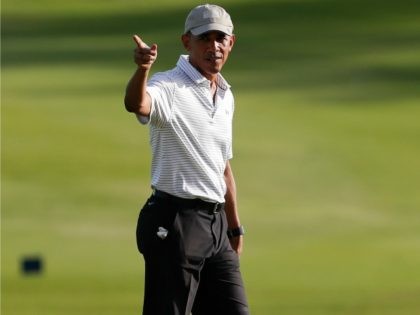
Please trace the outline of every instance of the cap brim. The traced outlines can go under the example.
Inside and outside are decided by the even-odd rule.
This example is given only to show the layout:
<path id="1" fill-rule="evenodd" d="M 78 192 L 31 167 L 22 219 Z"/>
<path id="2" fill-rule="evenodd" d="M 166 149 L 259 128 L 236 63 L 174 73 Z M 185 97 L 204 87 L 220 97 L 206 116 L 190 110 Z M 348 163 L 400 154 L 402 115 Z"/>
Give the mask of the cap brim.
<path id="1" fill-rule="evenodd" d="M 210 23 L 212 24 L 208 24 L 197 27 L 190 30 L 190 31 L 193 35 L 197 36 L 210 31 L 219 31 L 224 33 L 227 35 L 232 35 L 233 29 L 232 27 L 214 23 Z"/>

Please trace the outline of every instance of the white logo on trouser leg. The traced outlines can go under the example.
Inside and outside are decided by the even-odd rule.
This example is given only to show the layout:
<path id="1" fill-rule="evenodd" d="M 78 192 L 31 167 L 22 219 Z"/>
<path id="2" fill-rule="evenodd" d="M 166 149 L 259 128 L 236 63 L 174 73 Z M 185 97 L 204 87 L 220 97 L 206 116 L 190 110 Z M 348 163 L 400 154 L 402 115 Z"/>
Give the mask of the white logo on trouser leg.
<path id="1" fill-rule="evenodd" d="M 168 233 L 168 230 L 162 227 L 159 227 L 158 229 L 157 236 L 162 239 L 162 240 L 166 238 Z"/>

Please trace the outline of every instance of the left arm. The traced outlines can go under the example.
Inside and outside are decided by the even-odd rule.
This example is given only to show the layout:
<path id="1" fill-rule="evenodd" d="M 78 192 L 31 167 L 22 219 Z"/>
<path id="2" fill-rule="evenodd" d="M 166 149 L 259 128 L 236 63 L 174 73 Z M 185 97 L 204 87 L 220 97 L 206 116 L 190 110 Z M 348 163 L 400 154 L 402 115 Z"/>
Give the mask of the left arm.
<path id="1" fill-rule="evenodd" d="M 224 173 L 224 178 L 226 183 L 227 189 L 225 197 L 225 210 L 227 218 L 228 224 L 228 229 L 233 229 L 241 226 L 237 206 L 236 190 L 236 186 L 232 170 L 229 161 L 227 161 L 226 166 Z M 243 240 L 243 235 L 231 238 L 230 241 L 232 248 L 239 254 L 242 252 Z"/>

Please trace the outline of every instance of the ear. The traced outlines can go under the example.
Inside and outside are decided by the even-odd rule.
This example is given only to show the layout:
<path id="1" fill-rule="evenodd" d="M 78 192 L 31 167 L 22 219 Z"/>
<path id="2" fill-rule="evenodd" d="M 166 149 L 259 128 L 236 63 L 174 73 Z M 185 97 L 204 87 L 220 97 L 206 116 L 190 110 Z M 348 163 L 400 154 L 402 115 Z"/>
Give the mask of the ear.
<path id="1" fill-rule="evenodd" d="M 231 51 L 233 47 L 236 40 L 236 37 L 233 33 L 230 37 L 230 41 L 229 43 L 230 47 L 229 48 L 229 52 Z"/>
<path id="2" fill-rule="evenodd" d="M 181 38 L 184 48 L 188 51 L 190 50 L 190 40 L 191 38 L 189 34 L 183 34 Z"/>

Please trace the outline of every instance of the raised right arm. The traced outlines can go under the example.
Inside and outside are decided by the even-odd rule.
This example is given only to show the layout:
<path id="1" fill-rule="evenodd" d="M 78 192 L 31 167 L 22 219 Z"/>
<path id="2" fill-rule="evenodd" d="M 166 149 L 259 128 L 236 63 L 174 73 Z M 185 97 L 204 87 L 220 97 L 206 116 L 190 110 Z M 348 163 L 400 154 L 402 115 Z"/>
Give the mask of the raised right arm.
<path id="1" fill-rule="evenodd" d="M 133 38 L 137 46 L 134 52 L 134 60 L 137 65 L 137 69 L 128 83 L 124 100 L 125 107 L 127 111 L 145 116 L 149 116 L 151 108 L 151 99 L 149 95 L 146 91 L 147 81 L 150 69 L 157 57 L 157 45 L 153 44 L 151 48 L 141 40 L 140 36 L 134 35 Z"/>

